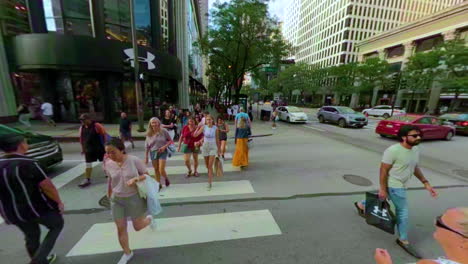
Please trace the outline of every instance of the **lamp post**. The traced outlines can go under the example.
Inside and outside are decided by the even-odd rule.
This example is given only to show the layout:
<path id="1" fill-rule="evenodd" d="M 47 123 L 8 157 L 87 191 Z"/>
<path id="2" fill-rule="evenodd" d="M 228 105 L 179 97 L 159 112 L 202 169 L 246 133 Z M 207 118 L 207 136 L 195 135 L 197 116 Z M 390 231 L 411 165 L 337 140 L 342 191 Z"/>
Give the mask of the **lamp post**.
<path id="1" fill-rule="evenodd" d="M 144 115 L 143 108 L 142 95 L 139 76 L 139 67 L 138 46 L 137 42 L 136 29 L 134 11 L 134 0 L 129 0 L 130 13 L 131 25 L 132 43 L 134 55 L 134 78 L 135 86 L 136 102 L 137 108 L 138 128 L 138 132 L 145 132 L 144 126 L 143 113 Z"/>

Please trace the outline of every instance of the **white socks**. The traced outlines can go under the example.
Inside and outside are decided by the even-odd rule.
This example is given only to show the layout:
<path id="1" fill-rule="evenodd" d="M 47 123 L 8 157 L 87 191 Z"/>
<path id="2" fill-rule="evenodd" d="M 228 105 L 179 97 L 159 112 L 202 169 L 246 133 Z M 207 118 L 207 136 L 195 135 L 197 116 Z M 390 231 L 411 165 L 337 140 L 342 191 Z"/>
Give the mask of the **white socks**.
<path id="1" fill-rule="evenodd" d="M 134 255 L 133 251 L 128 255 L 124 253 L 120 260 L 119 260 L 118 264 L 127 264 L 131 259 Z"/>

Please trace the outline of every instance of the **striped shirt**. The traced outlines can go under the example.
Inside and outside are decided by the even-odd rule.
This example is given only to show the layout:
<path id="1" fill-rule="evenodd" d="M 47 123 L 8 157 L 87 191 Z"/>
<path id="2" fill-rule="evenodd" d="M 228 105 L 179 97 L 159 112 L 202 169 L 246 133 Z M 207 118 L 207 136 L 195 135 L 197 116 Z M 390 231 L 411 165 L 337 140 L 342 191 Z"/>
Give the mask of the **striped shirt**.
<path id="1" fill-rule="evenodd" d="M 26 222 L 39 217 L 48 212 L 53 211 L 57 211 L 57 206 L 56 202 L 47 197 L 42 191 L 38 185 L 48 177 L 35 160 L 18 154 L 0 156 L 0 214 L 4 219 L 7 224 L 15 224 L 21 222 Z"/>

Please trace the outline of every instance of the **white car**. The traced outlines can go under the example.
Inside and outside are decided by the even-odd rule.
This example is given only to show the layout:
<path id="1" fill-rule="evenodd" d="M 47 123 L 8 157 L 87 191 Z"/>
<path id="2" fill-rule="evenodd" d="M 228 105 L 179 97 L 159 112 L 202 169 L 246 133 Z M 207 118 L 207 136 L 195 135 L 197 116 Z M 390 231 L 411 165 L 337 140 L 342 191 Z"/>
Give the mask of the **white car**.
<path id="1" fill-rule="evenodd" d="M 307 114 L 297 107 L 293 106 L 280 106 L 276 108 L 278 109 L 279 119 L 282 120 L 292 123 L 304 123 L 308 121 L 308 119 Z"/>
<path id="2" fill-rule="evenodd" d="M 367 116 L 372 116 L 383 117 L 386 119 L 392 116 L 392 106 L 390 105 L 379 105 L 372 108 L 366 109 L 363 110 L 362 113 Z M 393 111 L 393 115 L 396 115 L 405 114 L 406 112 L 397 107 L 394 107 Z"/>

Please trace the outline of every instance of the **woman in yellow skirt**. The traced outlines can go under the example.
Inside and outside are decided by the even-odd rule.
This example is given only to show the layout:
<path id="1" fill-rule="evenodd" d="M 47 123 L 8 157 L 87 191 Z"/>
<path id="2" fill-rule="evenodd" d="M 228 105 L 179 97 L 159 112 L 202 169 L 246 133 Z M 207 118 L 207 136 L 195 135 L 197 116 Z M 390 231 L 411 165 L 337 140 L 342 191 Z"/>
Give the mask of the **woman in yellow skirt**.
<path id="1" fill-rule="evenodd" d="M 239 167 L 244 167 L 248 166 L 249 160 L 248 138 L 250 133 L 250 130 L 247 124 L 247 120 L 243 117 L 241 117 L 237 125 L 235 136 L 235 151 L 232 162 L 233 166 Z"/>

